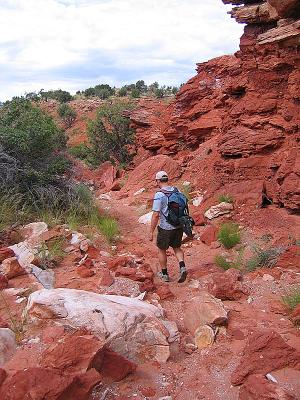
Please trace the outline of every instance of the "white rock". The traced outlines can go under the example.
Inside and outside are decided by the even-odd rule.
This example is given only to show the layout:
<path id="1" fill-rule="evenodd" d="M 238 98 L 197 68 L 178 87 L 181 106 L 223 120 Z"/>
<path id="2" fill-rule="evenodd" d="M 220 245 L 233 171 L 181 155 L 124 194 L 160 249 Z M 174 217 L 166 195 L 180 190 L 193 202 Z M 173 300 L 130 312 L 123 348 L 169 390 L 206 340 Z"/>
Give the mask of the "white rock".
<path id="1" fill-rule="evenodd" d="M 35 222 L 26 225 L 21 229 L 21 233 L 24 237 L 25 235 L 25 240 L 29 243 L 33 244 L 37 244 L 36 242 L 42 234 L 48 231 L 48 227 L 46 223 L 44 222 Z"/>
<path id="2" fill-rule="evenodd" d="M 203 195 L 200 195 L 198 196 L 192 200 L 192 204 L 197 207 L 201 205 L 202 202 L 204 197 Z"/>
<path id="3" fill-rule="evenodd" d="M 262 280 L 266 282 L 271 282 L 275 280 L 276 279 L 272 276 L 268 274 L 265 274 L 262 276 Z"/>
<path id="4" fill-rule="evenodd" d="M 274 383 L 278 383 L 277 379 L 272 375 L 269 373 L 267 375 L 266 373 L 266 378 L 270 381 Z"/>
<path id="5" fill-rule="evenodd" d="M 223 202 L 219 204 L 211 207 L 211 208 L 204 213 L 204 216 L 210 220 L 219 216 L 222 215 L 230 213 L 233 209 L 233 205 L 231 203 Z"/>
<path id="6" fill-rule="evenodd" d="M 0 328 L 0 367 L 1 367 L 12 357 L 16 350 L 17 344 L 16 346 L 15 336 L 14 332 L 8 328 Z"/>
<path id="7" fill-rule="evenodd" d="M 179 341 L 180 336 L 176 323 L 173 321 L 166 320 L 162 320 L 162 322 L 168 331 L 169 333 L 168 342 L 171 343 L 176 342 L 174 341 Z"/>
<path id="8" fill-rule="evenodd" d="M 111 199 L 111 198 L 110 194 L 106 193 L 107 194 L 103 194 L 99 195 L 98 199 L 103 200 L 110 201 Z"/>
<path id="9" fill-rule="evenodd" d="M 55 276 L 54 271 L 50 269 L 44 270 L 34 265 L 32 265 L 32 270 L 31 272 L 37 279 L 45 289 L 52 289 L 54 286 L 55 280 Z"/>
<path id="10" fill-rule="evenodd" d="M 38 251 L 29 244 L 28 242 L 24 241 L 9 247 L 14 251 L 20 265 L 29 273 L 31 272 L 31 264 L 35 257 L 35 255 Z"/>
<path id="11" fill-rule="evenodd" d="M 103 257 L 111 257 L 111 254 L 105 251 L 100 251 L 100 255 Z"/>
<path id="12" fill-rule="evenodd" d="M 135 196 L 137 196 L 143 193 L 143 191 L 144 193 L 146 189 L 144 188 L 142 188 L 140 189 L 133 194 Z"/>
<path id="13" fill-rule="evenodd" d="M 184 181 L 182 184 L 182 186 L 187 187 L 191 185 L 191 182 L 187 181 Z"/>
<path id="14" fill-rule="evenodd" d="M 29 297 L 26 309 L 30 321 L 35 324 L 44 323 L 50 319 L 65 325 L 69 325 L 76 328 L 85 328 L 108 343 L 111 349 L 136 362 L 144 362 L 148 360 L 155 360 L 159 362 L 166 362 L 170 354 L 168 339 L 170 334 L 163 322 L 163 310 L 148 303 L 133 298 L 110 295 L 101 295 L 96 293 L 73 289 L 65 289 L 40 290 L 32 293 Z"/>
<path id="15" fill-rule="evenodd" d="M 43 222 L 32 223 L 27 225 L 22 228 L 21 232 L 26 238 L 24 241 L 9 247 L 14 251 L 20 265 L 29 273 L 31 272 L 32 268 L 32 261 L 34 260 L 35 256 L 38 252 L 38 248 L 44 241 L 41 237 L 43 233 L 47 232 L 48 230 L 47 224 Z"/>
<path id="16" fill-rule="evenodd" d="M 83 234 L 78 232 L 74 232 L 73 234 L 72 232 L 72 235 L 70 243 L 71 245 L 75 245 L 80 243 L 81 241 L 86 239 L 84 235 Z"/>
<path id="17" fill-rule="evenodd" d="M 152 211 L 148 213 L 141 216 L 138 220 L 139 223 L 149 225 L 151 224 L 151 221 L 153 213 Z"/>

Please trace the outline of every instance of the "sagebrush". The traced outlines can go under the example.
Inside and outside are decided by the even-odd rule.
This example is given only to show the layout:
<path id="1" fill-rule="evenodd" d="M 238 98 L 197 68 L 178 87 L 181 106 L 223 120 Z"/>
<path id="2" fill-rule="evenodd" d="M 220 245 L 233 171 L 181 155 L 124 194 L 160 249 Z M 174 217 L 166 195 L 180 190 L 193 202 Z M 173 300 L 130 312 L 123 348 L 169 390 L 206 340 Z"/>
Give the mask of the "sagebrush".
<path id="1" fill-rule="evenodd" d="M 218 232 L 218 239 L 226 249 L 228 249 L 232 248 L 241 241 L 241 235 L 240 230 L 238 224 L 230 222 L 221 225 Z"/>

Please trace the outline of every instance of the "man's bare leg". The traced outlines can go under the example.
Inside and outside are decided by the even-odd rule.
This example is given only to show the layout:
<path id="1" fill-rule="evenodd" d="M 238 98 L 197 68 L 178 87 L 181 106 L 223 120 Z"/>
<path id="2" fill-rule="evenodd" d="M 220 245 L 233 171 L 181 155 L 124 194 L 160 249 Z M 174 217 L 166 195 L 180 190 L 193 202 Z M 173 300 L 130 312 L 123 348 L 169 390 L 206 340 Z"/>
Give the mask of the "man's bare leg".
<path id="1" fill-rule="evenodd" d="M 173 249 L 176 257 L 178 261 L 179 262 L 184 261 L 184 253 L 182 249 L 180 248 L 175 248 Z"/>

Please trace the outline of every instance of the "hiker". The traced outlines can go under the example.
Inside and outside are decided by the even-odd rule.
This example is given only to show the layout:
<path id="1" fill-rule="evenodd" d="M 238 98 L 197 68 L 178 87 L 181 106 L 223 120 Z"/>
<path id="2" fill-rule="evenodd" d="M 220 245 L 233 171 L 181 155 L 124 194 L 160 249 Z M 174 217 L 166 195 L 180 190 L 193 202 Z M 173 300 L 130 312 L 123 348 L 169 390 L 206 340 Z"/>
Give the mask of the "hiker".
<path id="1" fill-rule="evenodd" d="M 167 268 L 167 256 L 166 252 L 169 247 L 173 248 L 176 257 L 179 263 L 180 274 L 178 282 L 181 283 L 186 280 L 187 274 L 184 258 L 184 254 L 181 248 L 182 239 L 184 230 L 190 237 L 192 234 L 192 228 L 193 220 L 188 214 L 187 198 L 176 188 L 169 185 L 168 178 L 168 174 L 164 171 L 160 171 L 155 175 L 156 184 L 161 189 L 155 193 L 153 204 L 153 212 L 150 231 L 149 240 L 153 242 L 154 233 L 157 226 L 158 231 L 157 238 L 158 255 L 161 271 L 157 274 L 166 282 L 170 281 Z"/>

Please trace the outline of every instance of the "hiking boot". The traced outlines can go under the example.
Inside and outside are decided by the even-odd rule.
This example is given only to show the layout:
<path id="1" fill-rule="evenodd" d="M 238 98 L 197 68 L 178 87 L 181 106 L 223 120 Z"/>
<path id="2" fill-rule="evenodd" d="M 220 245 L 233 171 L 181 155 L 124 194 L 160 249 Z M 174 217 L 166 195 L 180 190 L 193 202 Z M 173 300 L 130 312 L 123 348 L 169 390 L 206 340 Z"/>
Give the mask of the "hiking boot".
<path id="1" fill-rule="evenodd" d="M 178 283 L 182 283 L 186 280 L 187 276 L 187 272 L 185 268 L 180 268 L 180 276 L 178 282 Z"/>
<path id="2" fill-rule="evenodd" d="M 170 279 L 168 274 L 165 274 L 161 272 L 160 271 L 157 275 L 158 277 L 162 279 L 162 280 L 166 282 L 170 282 Z"/>

